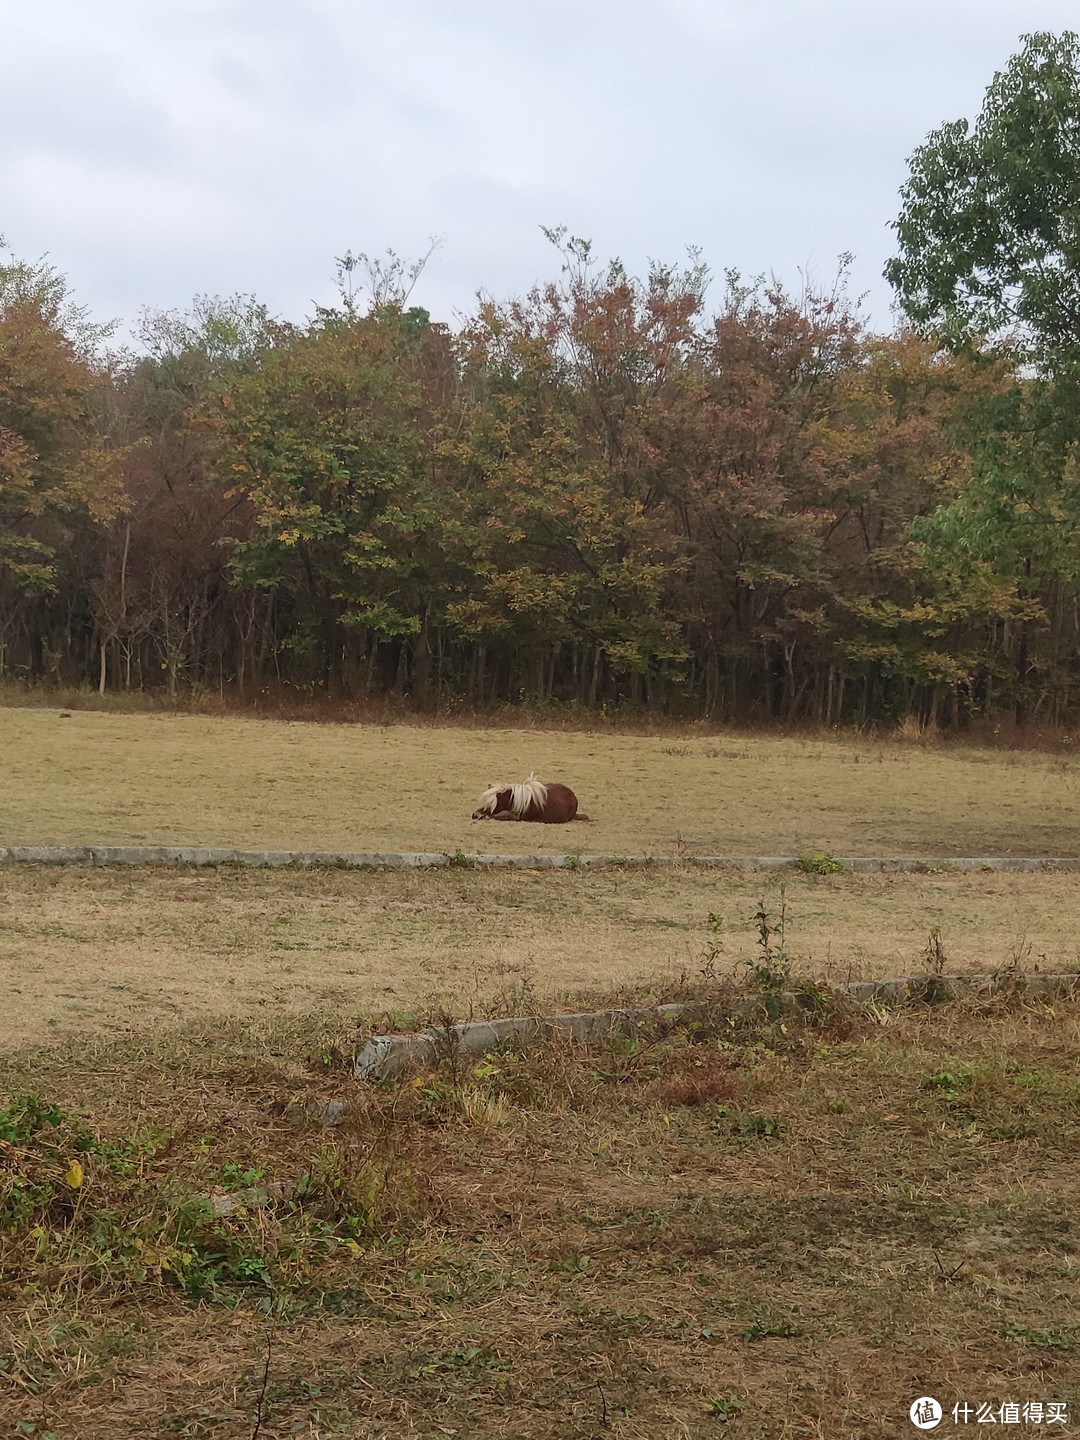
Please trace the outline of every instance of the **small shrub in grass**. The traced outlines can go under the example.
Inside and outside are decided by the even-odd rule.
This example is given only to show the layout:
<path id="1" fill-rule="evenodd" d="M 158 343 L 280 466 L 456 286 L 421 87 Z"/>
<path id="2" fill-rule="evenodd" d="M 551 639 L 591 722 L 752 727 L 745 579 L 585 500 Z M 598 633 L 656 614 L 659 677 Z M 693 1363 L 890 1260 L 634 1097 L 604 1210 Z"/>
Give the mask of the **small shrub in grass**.
<path id="1" fill-rule="evenodd" d="M 804 874 L 819 875 L 842 874 L 847 872 L 846 867 L 838 860 L 827 852 L 811 852 L 804 854 L 800 854 L 797 861 L 798 867 Z"/>
<path id="2" fill-rule="evenodd" d="M 706 944 L 701 971 L 702 978 L 708 983 L 713 983 L 718 979 L 716 967 L 723 953 L 723 942 L 722 937 L 724 926 L 723 915 L 719 912 L 710 911 L 707 918 L 711 938 Z"/>
<path id="3" fill-rule="evenodd" d="M 780 994 L 789 984 L 793 960 L 785 944 L 788 922 L 785 887 L 781 883 L 779 895 L 779 910 L 769 914 L 764 898 L 760 901 L 755 920 L 758 931 L 758 955 L 747 959 L 746 964 L 758 987 L 765 994 Z"/>
<path id="4" fill-rule="evenodd" d="M 332 1222 L 341 1239 L 368 1243 L 384 1238 L 400 1223 L 424 1209 L 424 1198 L 418 1185 L 405 1148 L 381 1147 L 375 1150 L 362 1145 L 337 1143 L 323 1147 L 305 1178 L 307 1186 L 299 1198 L 305 1212 L 325 1222 Z"/>
<path id="5" fill-rule="evenodd" d="M 78 1208 L 86 1157 L 95 1147 L 95 1138 L 82 1123 L 57 1106 L 33 1094 L 14 1096 L 0 1112 L 0 1231 L 19 1236 L 32 1229 L 39 1240 L 67 1227 Z"/>
<path id="6" fill-rule="evenodd" d="M 943 975 L 947 961 L 939 926 L 931 926 L 923 953 L 923 959 L 931 975 L 938 977 Z"/>
<path id="7" fill-rule="evenodd" d="M 0 1273 L 6 1279 L 32 1270 L 38 1284 L 58 1296 L 157 1287 L 177 1289 L 189 1300 L 234 1302 L 245 1293 L 264 1306 L 272 1303 L 278 1286 L 305 1280 L 315 1264 L 341 1248 L 381 1243 L 403 1222 L 426 1210 L 426 1199 L 413 1179 L 409 1122 L 358 1137 L 345 1127 L 308 1162 L 308 1169 L 285 1185 L 261 1184 L 267 1160 L 249 1154 L 209 1166 L 203 1144 L 181 1145 L 157 1135 L 125 1141 L 101 1138 L 81 1120 L 38 1096 L 17 1096 L 0 1110 Z M 238 1203 L 227 1215 L 219 1213 L 207 1192 L 224 1190 Z M 154 1155 L 168 1156 L 168 1166 L 145 1162 Z"/>
<path id="8" fill-rule="evenodd" d="M 196 1197 L 180 1201 L 159 1234 L 132 1235 L 134 1256 L 128 1268 L 129 1280 L 153 1280 L 179 1288 L 190 1301 L 216 1297 L 221 1290 L 257 1287 L 270 1293 L 272 1284 L 259 1232 L 246 1215 L 217 1219 L 208 1203 Z"/>
<path id="9" fill-rule="evenodd" d="M 176 1285 L 195 1298 L 222 1280 L 247 1284 L 260 1272 L 261 1261 L 244 1249 L 237 1231 L 215 1220 L 206 1201 L 173 1197 L 127 1164 L 121 1148 L 101 1146 L 87 1129 L 61 1112 L 49 1129 L 27 1137 L 19 1148 L 7 1144 L 0 1191 L 0 1229 L 6 1238 L 2 1254 L 5 1263 L 32 1263 L 56 1290 L 98 1288 L 103 1284 L 140 1285 L 148 1281 Z M 119 1152 L 126 1163 L 110 1168 L 111 1150 Z M 99 1148 L 104 1152 L 104 1164 L 96 1163 Z"/>
<path id="10" fill-rule="evenodd" d="M 0 1110 L 0 1140 L 13 1145 L 24 1144 L 45 1127 L 57 1127 L 67 1118 L 66 1113 L 59 1107 L 44 1101 L 34 1093 L 12 1096 L 6 1106 Z"/>
<path id="11" fill-rule="evenodd" d="M 836 999 L 835 994 L 827 987 L 809 978 L 801 978 L 793 984 L 793 989 L 803 1015 L 819 1025 L 824 1025 L 834 1018 L 835 1003 Z"/>
<path id="12" fill-rule="evenodd" d="M 720 1420 L 727 1421 L 735 1418 L 745 1405 L 744 1399 L 735 1391 L 731 1390 L 720 1396 L 710 1398 L 708 1403 L 709 1413 Z"/>
<path id="13" fill-rule="evenodd" d="M 655 1078 L 658 1072 L 658 1059 L 657 1048 L 650 1040 L 634 1035 L 623 1035 L 613 1032 L 606 1037 L 602 1049 L 599 1053 L 599 1062 L 594 1071 L 596 1078 L 607 1083 L 623 1084 Z"/>
<path id="14" fill-rule="evenodd" d="M 776 1117 L 747 1112 L 730 1112 L 726 1106 L 718 1104 L 710 1128 L 720 1135 L 755 1140 L 772 1140 L 780 1134 L 780 1121 Z"/>
<path id="15" fill-rule="evenodd" d="M 1038 1329 L 1007 1323 L 1002 1326 L 1001 1335 L 1008 1340 L 1041 1348 L 1069 1348 L 1071 1342 L 1059 1332 Z"/>
<path id="16" fill-rule="evenodd" d="M 753 1139 L 771 1139 L 776 1137 L 780 1130 L 780 1122 L 776 1117 L 750 1113 L 745 1113 L 737 1117 L 736 1122 L 737 1134 Z"/>
<path id="17" fill-rule="evenodd" d="M 408 1372 L 411 1379 L 427 1383 L 428 1387 L 441 1391 L 459 1386 L 475 1385 L 484 1372 L 502 1372 L 509 1368 L 508 1363 L 491 1346 L 472 1344 L 425 1357 Z M 505 1383 L 500 1377 L 495 1383 L 496 1390 L 502 1389 Z"/>
<path id="18" fill-rule="evenodd" d="M 939 1071 L 927 1078 L 923 1083 L 924 1089 L 941 1093 L 950 1098 L 970 1089 L 973 1078 L 971 1072 L 963 1072 L 957 1073 L 946 1071 Z"/>
<path id="19" fill-rule="evenodd" d="M 744 1340 L 751 1341 L 770 1338 L 788 1338 L 801 1336 L 802 1332 L 799 1328 L 786 1321 L 774 1321 L 767 1319 L 761 1319 L 742 1329 L 741 1336 Z"/>

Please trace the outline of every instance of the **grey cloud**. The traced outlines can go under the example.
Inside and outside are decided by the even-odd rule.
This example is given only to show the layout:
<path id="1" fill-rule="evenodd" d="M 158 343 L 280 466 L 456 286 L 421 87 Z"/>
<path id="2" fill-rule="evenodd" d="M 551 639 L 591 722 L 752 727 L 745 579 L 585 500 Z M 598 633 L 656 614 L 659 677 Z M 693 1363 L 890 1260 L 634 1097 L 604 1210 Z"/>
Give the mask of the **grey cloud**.
<path id="1" fill-rule="evenodd" d="M 90 55 L 65 44 L 28 57 L 8 49 L 0 57 L 0 81 L 7 118 L 1 152 L 7 157 L 40 149 L 91 161 L 101 155 L 163 166 L 175 161 L 178 151 L 177 127 L 152 96 L 140 92 L 127 73 L 119 55 L 103 51 Z"/>
<path id="2" fill-rule="evenodd" d="M 888 326 L 890 294 L 881 278 L 907 156 L 934 125 L 977 110 L 986 86 L 1027 30 L 1076 24 L 1074 0 L 690 0 L 394 0 L 70 0 L 21 6 L 6 29 L 0 74 L 11 122 L 0 144 L 1 227 L 19 254 L 49 253 L 96 315 L 134 318 L 141 307 L 183 307 L 196 292 L 254 291 L 277 313 L 297 320 L 332 297 L 333 259 L 347 248 L 420 254 L 433 233 L 447 237 L 418 286 L 417 299 L 442 319 L 472 308 L 477 289 L 510 296 L 558 273 L 558 258 L 540 235 L 540 225 L 563 223 L 638 269 L 654 258 L 677 260 L 695 243 L 716 271 L 774 272 L 794 288 L 806 266 L 830 278 L 839 251 L 855 251 L 854 286 L 869 290 L 872 319 Z"/>

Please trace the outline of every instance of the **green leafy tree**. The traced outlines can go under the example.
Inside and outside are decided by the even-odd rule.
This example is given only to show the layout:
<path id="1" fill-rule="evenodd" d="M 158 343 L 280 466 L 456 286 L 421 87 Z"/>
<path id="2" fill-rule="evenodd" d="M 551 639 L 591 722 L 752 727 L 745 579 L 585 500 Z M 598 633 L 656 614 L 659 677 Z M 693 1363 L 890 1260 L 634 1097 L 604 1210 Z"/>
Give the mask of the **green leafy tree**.
<path id="1" fill-rule="evenodd" d="M 900 253 L 885 268 L 909 320 L 950 343 L 1003 340 L 1046 370 L 1075 366 L 1080 350 L 1080 40 L 1073 31 L 1056 35 L 1041 32 L 1024 37 L 1024 47 L 992 81 L 977 121 L 958 120 L 939 127 L 913 154 L 896 227 Z"/>
<path id="2" fill-rule="evenodd" d="M 983 426 L 971 445 L 970 479 L 954 498 L 912 526 L 912 535 L 926 572 L 948 610 L 982 622 L 987 683 L 1003 698 L 1011 698 L 1016 722 L 1023 725 L 1036 710 L 1060 719 L 1060 701 L 1076 682 L 1080 637 L 1076 600 L 1080 579 L 1080 459 L 1064 383 L 1016 382 L 992 401 L 984 399 L 974 412 Z"/>
<path id="3" fill-rule="evenodd" d="M 283 327 L 256 367 L 237 378 L 218 400 L 213 421 L 215 474 L 251 503 L 255 529 L 233 547 L 233 572 L 240 586 L 276 590 L 291 619 L 290 647 L 312 660 L 322 683 L 353 689 L 358 665 L 391 665 L 388 683 L 397 683 L 404 641 L 410 642 L 421 689 L 426 688 L 431 612 L 441 580 L 436 559 L 444 516 L 441 494 L 432 482 L 430 412 L 425 413 L 426 382 L 436 393 L 439 360 L 447 351 L 441 328 L 431 326 L 426 312 L 387 304 L 360 317 L 348 308 L 322 311 L 305 330 Z"/>
<path id="4" fill-rule="evenodd" d="M 832 417 L 844 453 L 846 477 L 833 492 L 839 523 L 830 547 L 835 563 L 834 639 L 847 672 L 860 688 L 859 719 L 878 713 L 919 713 L 933 723 L 944 701 L 956 719 L 986 665 L 985 629 L 1012 612 L 1009 584 L 994 576 L 986 563 L 960 565 L 948 546 L 932 541 L 936 520 L 972 488 L 967 418 L 976 406 L 984 410 L 1012 384 L 1007 368 L 967 354 L 953 356 L 908 330 L 892 336 L 867 336 L 858 364 L 847 367 L 837 381 Z"/>
<path id="5" fill-rule="evenodd" d="M 992 81 L 976 122 L 956 121 L 939 128 L 914 154 L 896 227 L 901 253 L 885 268 L 907 316 L 942 344 L 990 359 L 1004 354 L 1017 365 L 1012 388 L 979 405 L 969 417 L 971 483 L 920 528 L 918 537 L 930 572 L 949 577 L 952 587 L 995 596 L 985 620 L 1006 637 L 1016 720 L 1027 720 L 1033 703 L 1049 702 L 1055 689 L 1073 684 L 1080 636 L 1068 602 L 1080 577 L 1075 536 L 1080 532 L 1080 486 L 1076 477 L 1080 439 L 1080 52 L 1076 33 L 1027 35 L 1022 49 Z"/>

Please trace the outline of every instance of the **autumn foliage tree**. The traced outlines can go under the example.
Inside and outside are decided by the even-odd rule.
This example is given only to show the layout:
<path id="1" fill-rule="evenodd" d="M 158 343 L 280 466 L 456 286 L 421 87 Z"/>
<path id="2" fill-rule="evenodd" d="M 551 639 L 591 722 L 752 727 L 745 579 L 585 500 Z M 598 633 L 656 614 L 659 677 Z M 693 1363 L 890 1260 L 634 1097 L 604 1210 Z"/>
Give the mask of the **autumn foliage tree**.
<path id="1" fill-rule="evenodd" d="M 699 256 L 634 276 L 618 261 L 599 263 L 587 241 L 552 229 L 554 279 L 513 300 L 484 299 L 454 327 L 435 322 L 410 294 L 424 264 L 347 255 L 339 264 L 340 297 L 302 325 L 276 321 L 251 297 L 196 301 L 189 312 L 146 316 L 140 351 L 103 363 L 62 282 L 45 268 L 9 266 L 0 314 L 0 617 L 8 672 L 125 688 L 234 692 L 259 703 L 322 695 L 432 706 L 622 707 L 754 722 L 862 723 L 913 714 L 925 723 L 958 724 L 1008 706 L 1023 717 L 1063 721 L 1080 714 L 1076 619 L 1080 587 L 1071 376 L 1059 345 L 1050 363 L 912 311 L 912 326 L 874 334 L 847 293 L 845 261 L 831 286 L 785 287 L 730 274 L 715 304 Z"/>
<path id="2" fill-rule="evenodd" d="M 682 563 L 665 513 L 681 410 L 690 379 L 694 320 L 701 308 L 703 271 L 654 268 L 644 282 L 633 281 L 618 262 L 597 271 L 587 243 L 554 231 L 564 259 L 562 280 L 507 305 L 485 304 L 462 335 L 464 432 L 455 457 L 489 512 L 475 528 L 475 563 L 484 587 L 456 605 L 456 623 L 482 641 L 505 671 L 506 687 L 539 698 L 551 697 L 557 686 L 593 706 L 618 682 L 640 699 L 649 683 L 678 669 L 685 657 L 677 620 L 666 608 L 672 574 Z M 532 671 L 513 663 L 523 649 L 532 656 Z"/>
<path id="3" fill-rule="evenodd" d="M 102 394 L 109 377 L 94 352 L 104 335 L 70 302 L 65 281 L 48 264 L 29 264 L 10 258 L 0 263 L 0 668 L 6 643 L 21 629 L 31 643 L 31 665 L 39 674 L 46 669 L 51 637 L 40 603 L 61 591 L 60 554 L 85 542 L 87 530 L 108 520 L 121 504 L 119 457 L 102 430 Z"/>

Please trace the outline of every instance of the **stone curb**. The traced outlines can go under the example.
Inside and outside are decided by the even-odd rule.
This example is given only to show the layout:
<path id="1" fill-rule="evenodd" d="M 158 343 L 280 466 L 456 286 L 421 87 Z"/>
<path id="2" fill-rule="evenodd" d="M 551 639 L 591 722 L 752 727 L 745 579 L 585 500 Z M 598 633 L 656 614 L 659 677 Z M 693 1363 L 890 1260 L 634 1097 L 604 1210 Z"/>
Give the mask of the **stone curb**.
<path id="1" fill-rule="evenodd" d="M 799 856 L 629 856 L 612 854 L 514 855 L 484 853 L 307 851 L 266 851 L 184 846 L 82 846 L 0 846 L 0 864 L 27 864 L 109 866 L 184 865 L 207 867 L 230 865 L 253 868 L 335 868 L 356 869 L 433 868 L 600 869 L 622 867 L 647 867 L 670 868 L 685 865 L 758 871 L 801 868 Z M 855 873 L 924 873 L 940 871 L 1080 872 L 1080 857 L 963 857 L 932 860 L 892 858 L 836 857 L 839 864 Z"/>
<path id="2" fill-rule="evenodd" d="M 618 1009 L 538 1017 L 518 1017 L 463 1023 L 413 1034 L 373 1036 L 354 1056 L 354 1074 L 363 1080 L 385 1080 L 434 1066 L 439 1060 L 463 1053 L 481 1056 L 508 1039 L 526 1043 L 555 1039 L 585 1044 L 609 1034 L 632 1035 L 640 1031 L 668 1028 L 707 1012 L 709 1006 L 690 1001 L 643 1009 Z M 827 991 L 860 1004 L 895 1003 L 908 999 L 932 1003 L 1011 990 L 1036 996 L 1080 993 L 1080 973 L 1020 975 L 924 976 L 850 982 L 826 987 Z M 795 1014 L 814 1009 L 820 998 L 811 992 L 783 992 L 772 1015 Z M 763 1012 L 769 1001 L 762 995 L 737 995 L 728 1002 L 726 1014 L 745 1017 Z"/>

